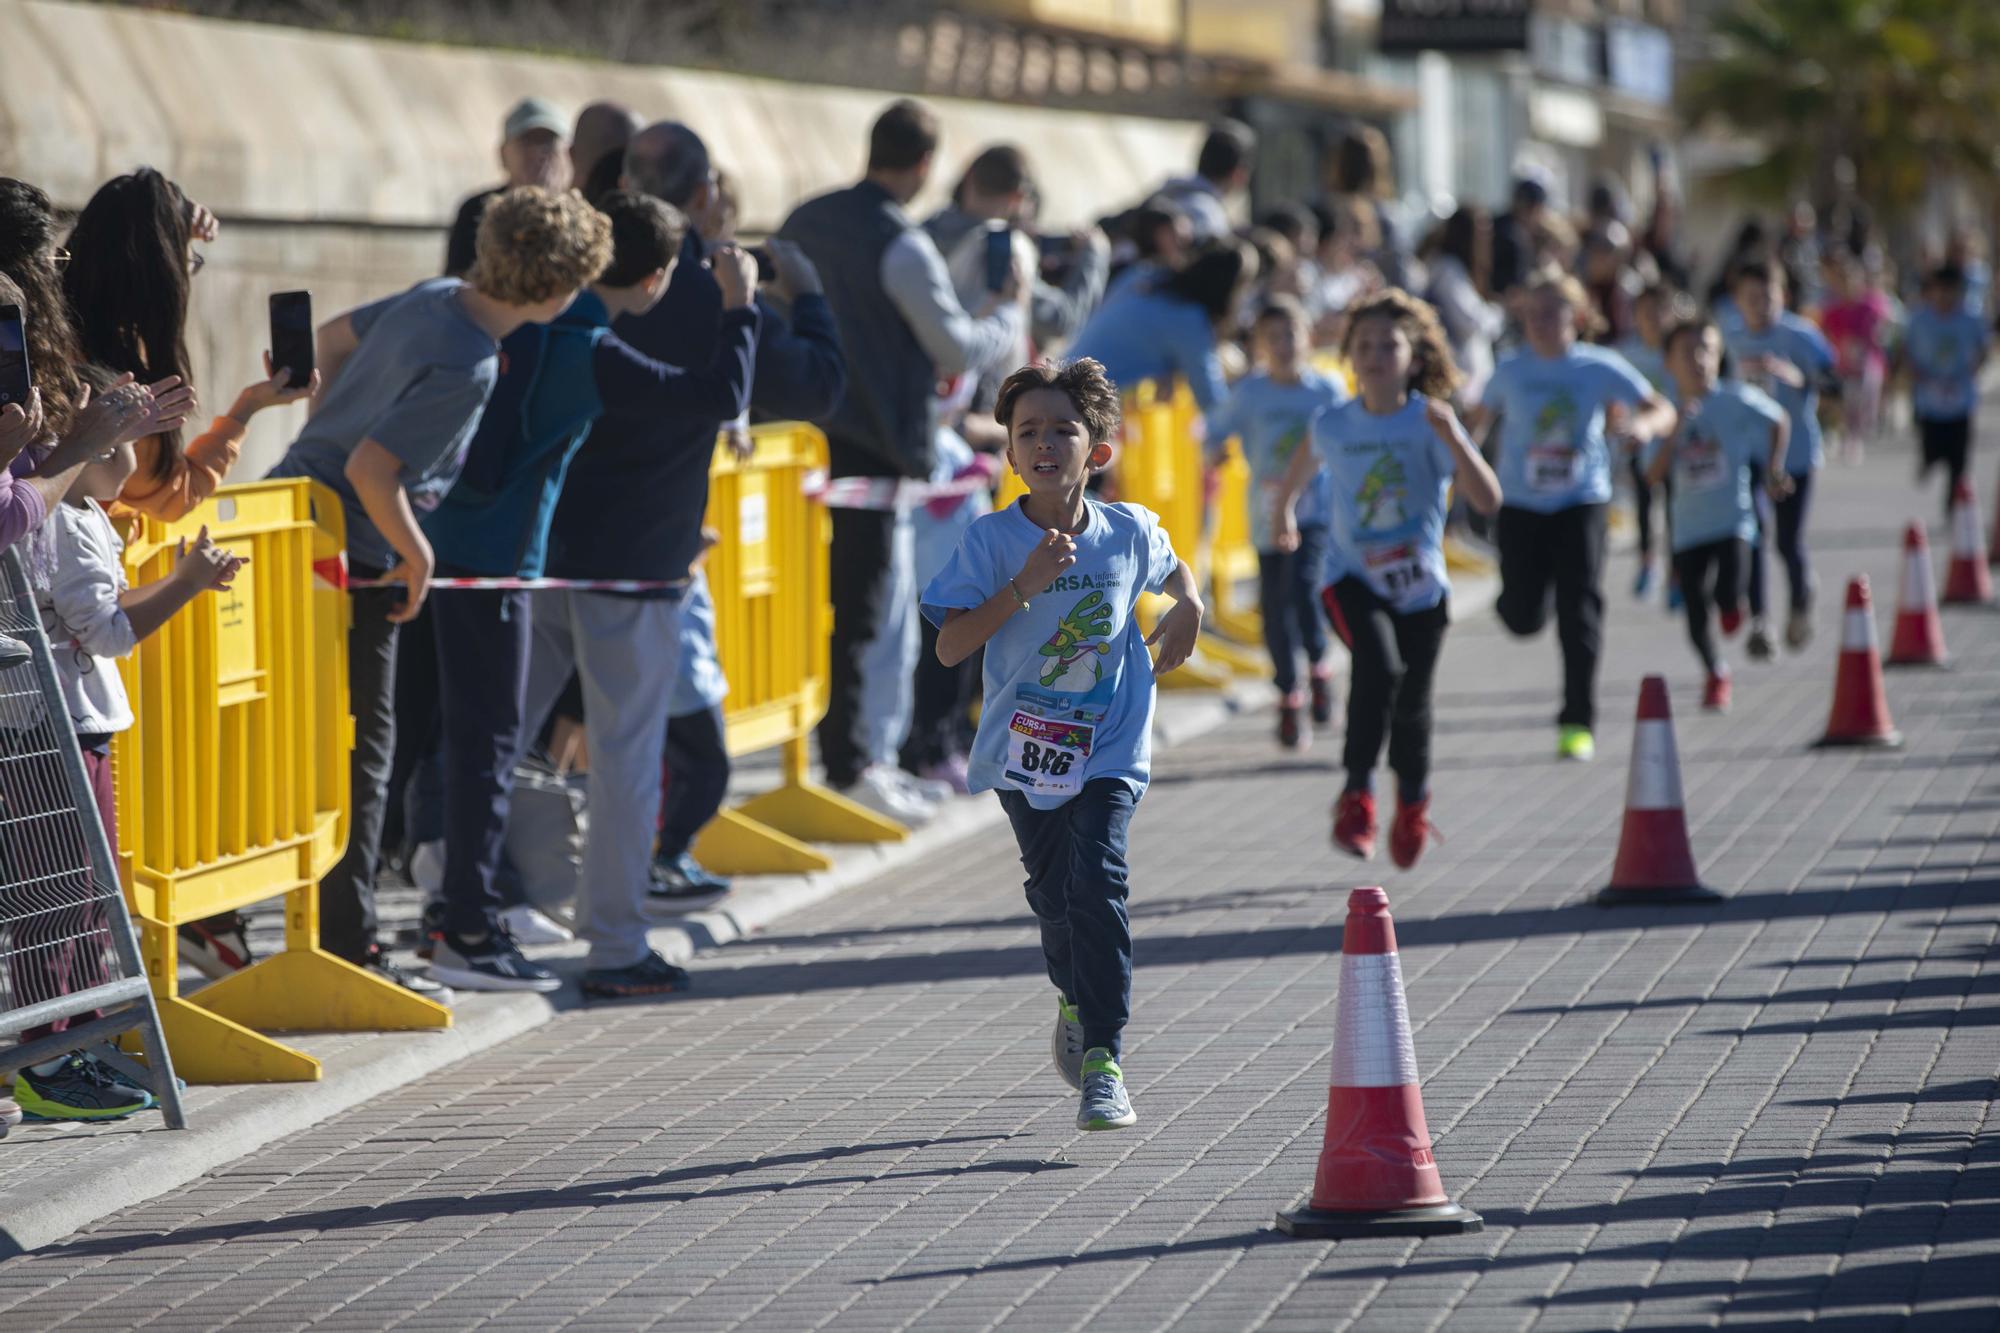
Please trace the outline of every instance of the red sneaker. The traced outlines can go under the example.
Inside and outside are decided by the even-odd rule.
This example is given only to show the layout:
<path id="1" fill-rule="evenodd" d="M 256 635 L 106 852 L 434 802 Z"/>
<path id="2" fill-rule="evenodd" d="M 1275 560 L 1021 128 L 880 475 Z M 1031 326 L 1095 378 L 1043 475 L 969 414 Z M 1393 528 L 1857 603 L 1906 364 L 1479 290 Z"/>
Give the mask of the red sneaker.
<path id="1" fill-rule="evenodd" d="M 1277 735 L 1280 745 L 1288 749 L 1303 749 L 1309 743 L 1310 735 L 1303 722 L 1304 700 L 1294 693 L 1282 699 L 1279 707 Z"/>
<path id="2" fill-rule="evenodd" d="M 1374 797 L 1369 791 L 1344 791 L 1335 806 L 1332 840 L 1337 847 L 1362 860 L 1373 859 L 1377 829 Z"/>
<path id="3" fill-rule="evenodd" d="M 1315 726 L 1328 726 L 1332 720 L 1334 704 L 1331 675 L 1315 671 L 1310 677 L 1310 716 Z"/>
<path id="4" fill-rule="evenodd" d="M 1399 868 L 1408 869 L 1415 865 L 1425 848 L 1430 835 L 1434 830 L 1427 817 L 1430 799 L 1428 795 L 1415 803 L 1404 804 L 1399 797 L 1397 810 L 1389 833 L 1389 851 L 1392 862 Z"/>
<path id="5" fill-rule="evenodd" d="M 1714 675 L 1707 678 L 1702 705 L 1705 710 L 1719 713 L 1728 711 L 1731 705 L 1732 691 L 1731 680 L 1728 675 Z"/>
<path id="6" fill-rule="evenodd" d="M 1743 612 L 1739 609 L 1722 611 L 1719 616 L 1720 627 L 1724 637 L 1733 637 L 1742 626 L 1744 618 Z"/>

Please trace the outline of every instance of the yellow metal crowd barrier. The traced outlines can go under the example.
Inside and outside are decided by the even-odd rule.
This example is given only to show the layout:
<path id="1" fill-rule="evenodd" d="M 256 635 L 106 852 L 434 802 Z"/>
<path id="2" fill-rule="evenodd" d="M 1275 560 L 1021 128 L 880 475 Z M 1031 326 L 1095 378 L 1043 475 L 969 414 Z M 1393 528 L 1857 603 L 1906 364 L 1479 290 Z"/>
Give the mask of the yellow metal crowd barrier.
<path id="1" fill-rule="evenodd" d="M 133 585 L 155 581 L 173 570 L 178 546 L 206 526 L 215 542 L 248 559 L 229 590 L 201 597 L 146 640 L 121 666 L 137 722 L 113 742 L 123 880 L 139 927 L 142 952 L 177 1071 L 192 1082 L 310 1081 L 321 1077 L 319 1060 L 262 1034 L 267 1030 L 376 1030 L 449 1027 L 451 1012 L 318 949 L 318 881 L 343 855 L 348 835 L 352 728 L 347 689 L 348 596 L 338 576 L 344 538 L 340 505 L 332 492 L 302 479 L 228 486 L 176 524 L 139 517 L 127 532 L 126 571 Z M 285 899 L 285 949 L 190 996 L 180 996 L 177 927 L 282 895 Z"/>
<path id="2" fill-rule="evenodd" d="M 810 425 L 779 423 L 754 428 L 755 453 L 743 463 L 719 449 L 712 470 L 708 523 L 721 537 L 708 558 L 709 587 L 715 603 L 717 652 L 731 689 L 725 709 L 726 741 L 733 756 L 783 746 L 783 785 L 732 809 L 725 809 L 700 835 L 693 851 L 704 866 L 720 874 L 800 873 L 828 869 L 832 862 L 808 843 L 880 843 L 907 838 L 907 829 L 813 782 L 810 772 L 810 734 L 827 709 L 830 666 L 829 546 L 831 527 L 827 508 L 808 494 L 808 480 L 823 475 L 828 461 L 825 437 Z"/>

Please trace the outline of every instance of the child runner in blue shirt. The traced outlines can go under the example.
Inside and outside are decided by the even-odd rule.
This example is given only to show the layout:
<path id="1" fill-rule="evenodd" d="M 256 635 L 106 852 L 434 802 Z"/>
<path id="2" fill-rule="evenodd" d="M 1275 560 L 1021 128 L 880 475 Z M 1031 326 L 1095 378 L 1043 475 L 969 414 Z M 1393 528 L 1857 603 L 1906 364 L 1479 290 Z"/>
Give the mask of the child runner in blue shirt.
<path id="1" fill-rule="evenodd" d="M 1731 700 L 1730 674 L 1713 641 L 1710 624 L 1710 603 L 1719 611 L 1723 635 L 1732 636 L 1741 624 L 1748 546 L 1758 530 L 1752 476 L 1761 476 L 1773 495 L 1786 495 L 1791 484 L 1784 467 L 1790 429 L 1784 409 L 1759 389 L 1734 381 L 1719 381 L 1723 336 L 1714 320 L 1704 317 L 1676 324 L 1667 339 L 1667 364 L 1674 377 L 1681 416 L 1677 431 L 1655 449 L 1647 472 L 1653 485 L 1668 485 L 1674 563 L 1682 590 L 1690 638 L 1706 672 L 1703 707 L 1726 712 Z"/>
<path id="2" fill-rule="evenodd" d="M 1009 431 L 1008 458 L 1028 489 L 1014 505 L 976 520 L 922 596 L 922 613 L 939 627 L 937 657 L 950 667 L 983 646 L 983 709 L 968 770 L 971 790 L 998 789 L 1028 873 L 1026 896 L 1039 922 L 1048 975 L 1059 991 L 1053 1054 L 1059 1071 L 1081 1094 L 1078 1128 L 1105 1131 L 1137 1123 L 1118 1064 L 1130 1004 L 1131 940 L 1126 910 L 1128 824 L 1149 779 L 1155 677 L 1182 664 L 1194 648 L 1204 610 L 1192 574 L 1151 512 L 1134 505 L 1100 503 L 1086 493 L 1089 474 L 1108 465 L 1119 422 L 1118 395 L 1099 363 L 1084 358 L 1061 367 L 1040 364 L 1015 372 L 1000 389 L 994 416 Z M 1142 637 L 1133 616 L 1140 596 L 1150 591 L 1174 599 L 1149 637 Z M 1147 657 L 1150 643 L 1161 646 L 1157 664 Z"/>
<path id="3" fill-rule="evenodd" d="M 1346 785 L 1335 807 L 1334 845 L 1364 860 L 1373 856 L 1377 827 L 1372 780 L 1387 731 L 1390 765 L 1397 778 L 1397 808 L 1389 839 L 1391 859 L 1403 869 L 1414 865 L 1427 843 L 1432 683 L 1448 621 L 1448 584 L 1442 541 L 1451 487 L 1455 481 L 1471 508 L 1492 515 L 1502 503 L 1500 485 L 1448 403 L 1460 380 L 1443 327 L 1430 305 L 1394 288 L 1351 309 L 1342 351 L 1355 371 L 1360 396 L 1321 414 L 1313 424 L 1312 456 L 1294 460 L 1281 497 L 1280 527 L 1288 529 L 1291 503 L 1309 482 L 1316 460 L 1329 482 L 1334 552 L 1323 604 L 1352 657 L 1345 748 Z"/>
<path id="4" fill-rule="evenodd" d="M 1665 359 L 1664 336 L 1670 321 L 1674 294 L 1670 287 L 1656 283 L 1640 292 L 1633 300 L 1633 332 L 1616 344 L 1616 351 L 1660 393 L 1671 398 L 1673 390 Z M 1624 458 L 1634 485 L 1633 497 L 1638 529 L 1639 563 L 1632 590 L 1635 598 L 1645 600 L 1653 584 L 1654 564 L 1653 488 L 1647 479 L 1647 469 L 1638 449 L 1626 449 Z M 1670 490 L 1661 508 L 1671 511 Z M 1669 610 L 1673 610 L 1670 578 Z M 1671 533 L 1666 543 L 1671 551 Z"/>
<path id="5" fill-rule="evenodd" d="M 1310 326 L 1304 309 L 1295 299 L 1276 295 L 1260 311 L 1252 333 L 1263 370 L 1245 377 L 1207 425 L 1210 461 L 1219 461 L 1221 447 L 1230 436 L 1237 436 L 1251 475 L 1249 515 L 1252 542 L 1258 552 L 1263 635 L 1274 664 L 1274 682 L 1280 696 L 1278 739 L 1286 748 L 1299 748 L 1311 739 L 1302 719 L 1307 697 L 1299 687 L 1298 658 L 1302 650 L 1310 670 L 1312 724 L 1326 726 L 1332 715 L 1331 669 L 1318 597 L 1328 531 L 1323 508 L 1297 516 L 1295 548 L 1285 549 L 1277 545 L 1277 504 L 1288 467 L 1311 432 L 1311 422 L 1322 411 L 1348 400 L 1343 384 L 1310 368 Z"/>
<path id="6" fill-rule="evenodd" d="M 1623 430 L 1641 443 L 1671 431 L 1675 418 L 1672 405 L 1617 353 L 1576 343 L 1578 313 L 1589 310 L 1589 298 L 1574 276 L 1541 276 L 1530 283 L 1525 298 L 1525 349 L 1501 363 L 1484 391 L 1480 417 L 1498 435 L 1497 474 L 1507 496 L 1496 525 L 1501 584 L 1496 609 L 1509 632 L 1524 637 L 1538 633 L 1546 621 L 1552 591 L 1564 666 L 1564 702 L 1558 721 L 1558 757 L 1586 761 L 1594 756 L 1594 690 L 1602 642 L 1606 512 L 1611 496 L 1611 464 L 1605 431 L 1606 409 L 1617 404 L 1632 410 Z"/>
<path id="7" fill-rule="evenodd" d="M 1958 266 L 1946 264 L 1929 273 L 1923 285 L 1923 302 L 1913 310 L 1904 338 L 1903 352 L 1912 373 L 1911 399 L 1921 443 L 1920 482 L 1940 463 L 1948 470 L 1945 511 L 1948 518 L 1953 498 L 1967 470 L 1973 418 L 1978 399 L 1977 378 L 1986 358 L 1990 339 L 1985 322 L 1966 307 L 1966 274 Z"/>
<path id="8" fill-rule="evenodd" d="M 1834 375 L 1837 360 L 1830 344 L 1816 326 L 1785 309 L 1784 268 L 1761 260 L 1740 265 L 1731 286 L 1742 323 L 1732 331 L 1724 325 L 1725 346 L 1735 363 L 1737 377 L 1769 395 L 1786 411 L 1791 429 L 1785 468 L 1792 484 L 1786 496 L 1774 502 L 1777 548 L 1786 565 L 1790 596 L 1785 642 L 1797 651 L 1813 637 L 1812 606 L 1815 587 L 1804 537 L 1813 477 L 1823 461 L 1822 435 L 1818 419 L 1819 387 Z M 1773 649 L 1765 626 L 1764 543 L 1760 538 L 1750 555 L 1749 598 L 1752 623 L 1746 649 L 1753 658 L 1768 659 Z"/>

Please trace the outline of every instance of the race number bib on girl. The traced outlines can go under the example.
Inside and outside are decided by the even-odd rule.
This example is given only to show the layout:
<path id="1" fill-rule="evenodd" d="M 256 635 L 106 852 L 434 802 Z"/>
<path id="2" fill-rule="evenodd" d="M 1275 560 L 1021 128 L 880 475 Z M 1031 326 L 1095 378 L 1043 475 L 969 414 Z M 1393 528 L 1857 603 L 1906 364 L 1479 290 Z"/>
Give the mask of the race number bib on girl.
<path id="1" fill-rule="evenodd" d="M 1571 490 L 1579 483 L 1582 469 L 1582 453 L 1566 442 L 1537 444 L 1528 449 L 1526 455 L 1526 472 L 1530 487 L 1538 492 L 1561 493 Z"/>

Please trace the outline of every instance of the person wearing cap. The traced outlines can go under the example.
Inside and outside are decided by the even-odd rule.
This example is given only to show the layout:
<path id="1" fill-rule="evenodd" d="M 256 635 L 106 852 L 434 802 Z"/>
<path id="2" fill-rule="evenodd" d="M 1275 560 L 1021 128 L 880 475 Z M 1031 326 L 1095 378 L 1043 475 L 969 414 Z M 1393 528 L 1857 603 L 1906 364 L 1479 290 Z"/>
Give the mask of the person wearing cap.
<path id="1" fill-rule="evenodd" d="M 1529 173 L 1517 178 L 1514 185 L 1510 210 L 1494 219 L 1491 291 L 1502 294 L 1525 282 L 1534 248 L 1533 239 L 1535 228 L 1548 207 L 1549 193 L 1546 181 L 1538 174 Z"/>
<path id="2" fill-rule="evenodd" d="M 498 157 L 507 180 L 501 185 L 478 192 L 462 202 L 449 234 L 444 274 L 450 277 L 462 277 L 472 266 L 479 223 L 489 201 L 509 188 L 532 185 L 557 193 L 571 187 L 570 130 L 569 122 L 549 100 L 531 96 L 522 98 L 506 115 Z"/>

